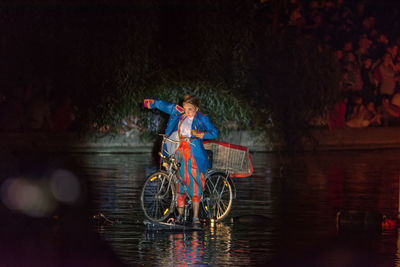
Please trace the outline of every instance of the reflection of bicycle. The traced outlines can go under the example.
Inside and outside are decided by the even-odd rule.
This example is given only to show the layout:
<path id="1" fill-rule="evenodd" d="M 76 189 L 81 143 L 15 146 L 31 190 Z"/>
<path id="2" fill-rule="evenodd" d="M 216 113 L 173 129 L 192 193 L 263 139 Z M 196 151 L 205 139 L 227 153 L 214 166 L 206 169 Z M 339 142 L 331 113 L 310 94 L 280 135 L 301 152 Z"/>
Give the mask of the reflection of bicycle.
<path id="1" fill-rule="evenodd" d="M 146 218 L 152 221 L 160 222 L 165 220 L 170 217 L 176 206 L 176 188 L 179 183 L 183 189 L 186 198 L 183 217 L 185 223 L 188 218 L 190 207 L 192 205 L 191 198 L 182 179 L 178 176 L 179 166 L 174 152 L 164 156 L 160 153 L 163 169 L 152 174 L 146 179 L 141 193 L 141 206 Z M 225 168 L 212 168 L 207 171 L 205 178 L 205 184 L 201 200 L 201 204 L 203 217 L 217 221 L 223 220 L 229 213 L 231 209 L 233 200 L 236 194 L 234 184 L 232 180 L 228 166 L 222 166 Z M 162 135 L 163 138 L 161 146 L 164 150 L 164 144 L 172 144 L 179 145 L 179 141 L 169 139 L 166 135 Z M 218 166 L 219 151 L 212 147 L 209 147 L 213 154 L 213 163 L 216 162 Z M 219 144 L 216 142 L 208 142 L 212 144 Z M 207 148 L 206 141 L 204 146 Z M 252 163 L 249 161 L 250 167 Z M 217 155 L 217 160 L 214 159 Z M 214 149 L 216 154 L 214 155 Z"/>

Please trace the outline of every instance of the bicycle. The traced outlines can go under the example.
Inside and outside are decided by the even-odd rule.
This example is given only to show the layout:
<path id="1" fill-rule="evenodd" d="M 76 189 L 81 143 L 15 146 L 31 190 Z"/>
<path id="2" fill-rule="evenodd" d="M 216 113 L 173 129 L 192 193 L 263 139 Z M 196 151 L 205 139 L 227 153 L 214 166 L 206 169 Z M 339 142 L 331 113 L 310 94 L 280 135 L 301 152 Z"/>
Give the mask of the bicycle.
<path id="1" fill-rule="evenodd" d="M 141 194 L 141 207 L 144 213 L 145 217 L 151 221 L 157 222 L 161 222 L 167 219 L 174 211 L 177 204 L 176 199 L 176 190 L 177 184 L 180 184 L 186 197 L 183 216 L 183 221 L 185 224 L 188 220 L 190 208 L 192 204 L 191 198 L 182 178 L 178 174 L 180 166 L 175 156 L 175 153 L 170 153 L 165 156 L 160 152 L 159 154 L 161 158 L 160 166 L 160 170 L 148 176 L 145 181 Z M 200 204 L 203 216 L 211 220 L 212 219 L 216 222 L 223 220 L 229 213 L 232 207 L 233 199 L 235 195 L 235 190 L 233 182 L 229 177 L 229 173 L 225 171 L 213 169 L 209 169 L 205 176 L 205 184 Z M 164 150 L 164 143 L 169 142 L 178 146 L 181 141 L 176 141 L 169 138 L 165 135 L 160 135 L 163 139 L 161 145 L 162 150 Z"/>

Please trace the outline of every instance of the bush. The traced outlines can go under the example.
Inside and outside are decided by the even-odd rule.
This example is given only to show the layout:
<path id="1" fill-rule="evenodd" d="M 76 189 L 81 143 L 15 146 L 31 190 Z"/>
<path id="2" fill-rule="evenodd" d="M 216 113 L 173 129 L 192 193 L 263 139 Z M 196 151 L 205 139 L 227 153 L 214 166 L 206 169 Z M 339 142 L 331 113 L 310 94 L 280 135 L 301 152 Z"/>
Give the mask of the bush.
<path id="1" fill-rule="evenodd" d="M 194 94 L 202 100 L 201 112 L 208 114 L 215 125 L 222 133 L 232 129 L 244 129 L 251 128 L 283 139 L 288 146 L 293 148 L 302 143 L 303 137 L 310 137 L 310 121 L 326 113 L 335 102 L 340 79 L 339 66 L 330 50 L 319 43 L 311 37 L 298 35 L 289 28 L 278 32 L 253 5 L 253 1 L 205 1 L 192 2 L 173 14 L 157 13 L 157 3 L 153 2 L 148 16 L 128 17 L 120 23 L 122 27 L 115 27 L 115 42 L 110 56 L 102 47 L 96 49 L 102 57 L 96 58 L 101 64 L 94 63 L 95 76 L 88 72 L 88 77 L 98 77 L 102 70 L 106 70 L 100 86 L 97 80 L 91 82 L 93 87 L 98 86 L 92 105 L 88 105 L 84 118 L 84 125 L 92 127 L 93 122 L 99 130 L 123 133 L 134 128 L 141 136 L 151 136 L 164 131 L 166 116 L 143 109 L 143 99 L 148 98 L 160 99 L 179 104 L 185 94 Z M 202 10 L 195 4 L 201 3 Z M 173 16 L 174 22 L 168 23 Z M 285 8 L 277 5 L 273 8 Z"/>
<path id="2" fill-rule="evenodd" d="M 222 133 L 229 130 L 236 129 L 247 129 L 253 116 L 253 111 L 247 102 L 230 90 L 219 84 L 215 84 L 208 82 L 179 82 L 173 81 L 163 83 L 155 83 L 151 88 L 125 88 L 125 90 L 121 90 L 119 96 L 114 96 L 105 100 L 106 105 L 106 109 L 102 109 L 101 113 L 96 112 L 97 116 L 93 118 L 99 128 L 105 125 L 109 125 L 111 131 L 118 132 L 123 128 L 122 120 L 130 118 L 131 123 L 133 121 L 139 133 L 146 136 L 153 136 L 165 130 L 167 116 L 155 110 L 149 111 L 143 107 L 143 101 L 145 98 L 158 99 L 181 105 L 184 94 L 196 95 L 201 101 L 200 112 L 208 115 L 215 126 Z M 129 97 L 124 97 L 124 95 L 129 95 Z"/>

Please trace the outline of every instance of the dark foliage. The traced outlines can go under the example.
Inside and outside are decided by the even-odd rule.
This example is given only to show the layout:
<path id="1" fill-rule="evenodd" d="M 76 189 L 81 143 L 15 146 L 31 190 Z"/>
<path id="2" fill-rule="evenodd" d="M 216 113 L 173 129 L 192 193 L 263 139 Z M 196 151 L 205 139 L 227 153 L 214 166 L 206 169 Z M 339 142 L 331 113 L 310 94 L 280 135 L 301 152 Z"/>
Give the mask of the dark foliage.
<path id="1" fill-rule="evenodd" d="M 116 131 L 120 129 L 122 119 L 129 117 L 142 117 L 136 121 L 138 128 L 150 129 L 149 124 L 153 123 L 153 115 L 144 116 L 146 111 L 141 107 L 144 97 L 177 101 L 186 93 L 196 93 L 202 98 L 204 105 L 203 111 L 209 114 L 222 130 L 254 128 L 263 129 L 268 133 L 276 130 L 289 144 L 298 143 L 300 139 L 308 134 L 309 121 L 323 114 L 334 100 L 338 82 L 337 66 L 329 50 L 315 43 L 313 39 L 300 36 L 288 29 L 283 32 L 277 31 L 275 26 L 279 18 L 267 16 L 264 9 L 259 8 L 259 1 L 245 0 L 225 0 L 169 1 L 143 0 L 132 3 L 124 2 L 117 4 L 105 1 L 96 5 L 88 3 L 70 4 L 59 2 L 43 5 L 7 5 L 1 11 L 4 33 L 3 52 L 5 61 L 11 64 L 1 66 L 3 81 L 30 81 L 40 77 L 52 77 L 56 89 L 54 93 L 68 92 L 80 109 L 80 126 L 87 131 L 95 123 L 98 128 L 110 127 Z M 288 6 L 272 0 L 270 8 L 278 15 Z"/>

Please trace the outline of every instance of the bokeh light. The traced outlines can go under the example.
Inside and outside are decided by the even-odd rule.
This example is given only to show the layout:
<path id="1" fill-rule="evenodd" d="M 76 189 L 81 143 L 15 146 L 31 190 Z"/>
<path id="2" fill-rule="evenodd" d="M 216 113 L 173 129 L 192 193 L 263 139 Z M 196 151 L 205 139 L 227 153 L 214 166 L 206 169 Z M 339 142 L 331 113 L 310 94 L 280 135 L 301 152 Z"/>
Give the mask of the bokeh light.
<path id="1" fill-rule="evenodd" d="M 81 194 L 81 189 L 80 184 L 77 178 L 74 174 L 66 170 L 61 169 L 54 171 L 50 178 L 50 188 L 53 195 L 57 200 L 68 204 L 72 204 L 76 202 L 79 198 Z"/>
<path id="2" fill-rule="evenodd" d="M 1 199 L 5 206 L 12 210 L 19 211 L 29 216 L 36 217 L 42 217 L 51 214 L 55 210 L 57 203 L 48 191 L 46 184 L 43 180 L 34 180 L 23 177 L 9 178 L 2 184 L 1 191 Z"/>

